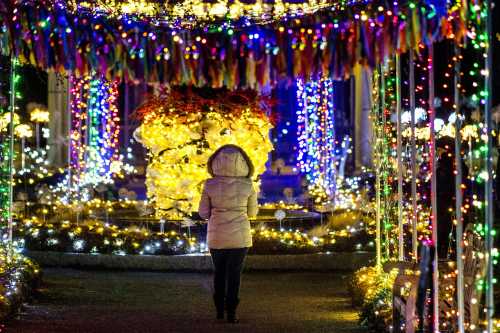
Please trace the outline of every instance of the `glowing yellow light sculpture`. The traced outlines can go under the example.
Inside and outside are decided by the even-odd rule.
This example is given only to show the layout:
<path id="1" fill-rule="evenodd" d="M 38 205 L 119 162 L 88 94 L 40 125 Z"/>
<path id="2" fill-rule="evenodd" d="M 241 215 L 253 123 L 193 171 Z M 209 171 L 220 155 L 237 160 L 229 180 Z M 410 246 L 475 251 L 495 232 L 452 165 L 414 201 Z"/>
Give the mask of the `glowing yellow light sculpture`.
<path id="1" fill-rule="evenodd" d="M 193 104 L 197 102 L 187 102 L 185 107 L 158 106 L 150 115 L 145 117 L 142 124 L 134 134 L 135 138 L 149 149 L 150 161 L 146 174 L 146 184 L 149 199 L 155 204 L 157 215 L 171 219 L 176 219 L 188 215 L 197 209 L 204 180 L 210 177 L 207 170 L 206 164 L 211 154 L 219 147 L 226 144 L 235 144 L 243 148 L 249 155 L 255 166 L 255 177 L 264 172 L 269 153 L 273 148 L 269 136 L 269 132 L 273 125 L 260 109 L 258 113 L 243 104 L 239 110 L 220 110 L 216 107 Z"/>

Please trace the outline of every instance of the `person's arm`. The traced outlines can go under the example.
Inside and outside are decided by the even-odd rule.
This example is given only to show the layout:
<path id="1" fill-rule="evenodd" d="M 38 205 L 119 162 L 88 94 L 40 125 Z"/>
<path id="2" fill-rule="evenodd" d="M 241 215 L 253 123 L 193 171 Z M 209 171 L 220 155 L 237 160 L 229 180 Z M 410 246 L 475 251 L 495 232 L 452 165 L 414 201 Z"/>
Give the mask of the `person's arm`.
<path id="1" fill-rule="evenodd" d="M 198 213 L 202 219 L 208 219 L 210 218 L 211 210 L 211 206 L 210 199 L 208 195 L 207 188 L 206 184 L 205 184 L 202 192 L 201 199 L 199 205 Z"/>
<path id="2" fill-rule="evenodd" d="M 258 211 L 257 193 L 255 191 L 253 187 L 252 186 L 251 194 L 248 199 L 247 208 L 247 213 L 248 217 L 254 217 L 257 215 Z"/>

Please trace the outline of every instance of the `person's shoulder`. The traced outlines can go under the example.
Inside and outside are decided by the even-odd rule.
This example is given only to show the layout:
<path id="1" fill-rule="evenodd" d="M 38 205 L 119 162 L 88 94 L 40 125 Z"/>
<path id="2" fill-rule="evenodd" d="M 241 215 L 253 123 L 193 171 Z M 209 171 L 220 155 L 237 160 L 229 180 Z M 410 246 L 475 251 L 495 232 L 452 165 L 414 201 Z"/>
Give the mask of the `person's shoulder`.
<path id="1" fill-rule="evenodd" d="M 237 177 L 237 180 L 242 183 L 250 185 L 252 185 L 252 180 L 250 178 L 246 177 Z"/>
<path id="2" fill-rule="evenodd" d="M 253 183 L 251 179 L 250 178 L 246 178 L 240 177 L 238 180 L 238 186 L 242 187 L 249 191 L 253 191 Z"/>
<path id="3" fill-rule="evenodd" d="M 209 186 L 213 184 L 215 182 L 216 182 L 215 178 L 209 178 L 205 180 L 204 183 L 205 186 Z"/>

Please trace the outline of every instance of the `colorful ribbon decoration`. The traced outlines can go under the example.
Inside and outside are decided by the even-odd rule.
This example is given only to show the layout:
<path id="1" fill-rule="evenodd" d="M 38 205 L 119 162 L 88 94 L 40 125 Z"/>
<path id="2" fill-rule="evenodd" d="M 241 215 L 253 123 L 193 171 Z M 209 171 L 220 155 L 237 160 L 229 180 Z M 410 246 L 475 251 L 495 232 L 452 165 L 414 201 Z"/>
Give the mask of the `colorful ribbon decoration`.
<path id="1" fill-rule="evenodd" d="M 237 30 L 221 26 L 214 31 L 207 27 L 185 30 L 157 25 L 123 16 L 120 20 L 89 12 L 73 13 L 61 2 L 54 3 L 44 0 L 25 2 L 9 0 L 0 5 L 0 48 L 3 55 L 15 55 L 22 63 L 63 72 L 71 72 L 78 77 L 92 72 L 110 79 L 169 83 L 173 85 L 186 85 L 267 90 L 280 80 L 291 81 L 297 77 L 311 77 L 321 74 L 336 79 L 342 79 L 350 75 L 355 64 L 360 63 L 372 68 L 388 55 L 414 48 L 420 43 L 428 43 L 445 38 L 461 39 L 465 31 L 463 7 L 458 5 L 443 10 L 442 5 L 423 1 L 393 3 L 388 7 L 378 0 L 369 4 L 347 7 L 342 11 L 323 11 L 310 15 L 262 25 L 251 25 Z"/>

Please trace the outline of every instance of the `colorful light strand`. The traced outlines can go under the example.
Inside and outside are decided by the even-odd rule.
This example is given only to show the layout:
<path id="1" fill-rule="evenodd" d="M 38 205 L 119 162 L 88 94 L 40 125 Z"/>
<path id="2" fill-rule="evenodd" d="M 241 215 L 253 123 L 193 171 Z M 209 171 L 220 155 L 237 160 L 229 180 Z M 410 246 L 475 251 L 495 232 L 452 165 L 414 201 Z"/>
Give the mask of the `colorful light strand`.
<path id="1" fill-rule="evenodd" d="M 116 106 L 118 93 L 116 82 L 111 82 L 99 79 L 92 79 L 89 84 L 89 95 L 87 104 L 86 145 L 85 172 L 82 180 L 83 184 L 91 184 L 96 185 L 102 183 L 112 183 L 112 176 L 120 171 L 121 164 L 118 153 L 119 123 L 117 104 Z"/>
<path id="2" fill-rule="evenodd" d="M 333 199 L 335 196 L 338 178 L 338 172 L 341 156 L 341 151 L 335 137 L 335 128 L 334 124 L 335 114 L 335 108 L 333 102 L 334 92 L 332 80 L 324 77 L 318 80 L 311 80 L 305 83 L 300 79 L 297 80 L 297 101 L 298 105 L 297 114 L 298 131 L 297 135 L 298 139 L 298 152 L 297 161 L 300 171 L 305 175 L 311 189 L 318 188 L 325 192 L 327 198 Z"/>
<path id="3" fill-rule="evenodd" d="M 461 153 L 459 145 L 458 164 L 465 160 L 469 173 L 469 179 L 462 183 L 457 183 L 456 190 L 460 192 L 465 190 L 464 205 L 458 208 L 466 219 L 475 224 L 475 234 L 480 235 L 486 240 L 489 236 L 491 241 L 475 245 L 472 251 L 479 265 L 484 260 L 484 273 L 481 269 L 469 276 L 464 288 L 460 287 L 460 278 L 455 271 L 446 272 L 446 267 L 439 268 L 442 275 L 437 281 L 437 268 L 434 272 L 434 286 L 443 285 L 435 289 L 441 291 L 449 304 L 456 304 L 454 298 L 462 291 L 469 295 L 471 282 L 476 285 L 476 296 L 471 299 L 466 299 L 466 307 L 477 307 L 482 318 L 475 318 L 466 314 L 465 320 L 460 319 L 462 331 L 472 330 L 480 328 L 492 333 L 494 323 L 492 319 L 492 289 L 496 280 L 493 276 L 493 268 L 485 269 L 497 261 L 498 252 L 494 246 L 492 239 L 496 232 L 488 226 L 487 198 L 485 194 L 493 192 L 484 190 L 487 181 L 496 175 L 493 171 L 487 172 L 487 161 L 492 158 L 492 153 L 485 145 L 493 140 L 486 137 L 496 135 L 495 131 L 487 132 L 484 118 L 488 95 L 481 80 L 489 72 L 481 69 L 480 61 L 464 62 L 462 54 L 453 57 L 454 64 L 461 60 L 463 64 L 461 78 L 454 83 L 464 97 L 469 90 L 470 101 L 447 97 L 442 98 L 445 110 L 449 110 L 450 100 L 455 110 L 459 109 L 459 103 L 473 103 L 473 111 L 458 112 L 453 112 L 448 120 L 435 118 L 435 112 L 440 106 L 433 97 L 433 68 L 431 53 L 422 46 L 415 66 L 420 79 L 415 90 L 418 104 L 422 109 L 416 108 L 415 124 L 416 159 L 421 167 L 415 183 L 419 187 L 417 200 L 418 204 L 418 239 L 428 242 L 431 238 L 436 242 L 436 180 L 430 182 L 431 175 L 435 175 L 437 155 L 441 151 L 441 156 L 437 162 L 441 164 L 441 158 L 453 157 L 451 140 L 456 136 L 467 145 Z M 454 319 L 459 313 L 456 307 L 449 307 L 434 295 L 433 321 L 435 331 L 456 327 Z M 384 185 L 383 172 L 377 179 L 377 220 L 382 220 L 386 212 L 392 214 L 390 208 L 384 211 L 384 190 L 390 191 L 389 200 L 396 193 L 394 183 L 389 177 Z M 391 101 L 390 81 L 378 79 L 376 70 L 374 78 L 376 84 L 374 98 L 374 107 L 381 106 L 380 98 Z M 375 126 L 375 138 L 384 137 L 387 145 L 395 150 L 392 124 L 385 122 L 386 126 Z M 386 233 L 383 237 L 379 232 L 377 245 L 385 247 L 377 251 L 378 266 L 385 258 L 394 259 L 393 255 L 387 249 L 393 242 L 383 241 L 385 236 L 391 237 L 391 233 Z M 477 50 L 477 58 L 483 61 L 486 57 L 484 50 L 486 43 L 471 43 L 471 49 Z M 378 111 L 375 118 L 380 124 L 384 123 L 384 116 L 388 117 L 395 108 L 388 102 L 387 109 L 391 111 L 385 115 Z M 444 80 L 452 81 L 453 62 L 444 74 Z M 408 128 L 402 132 L 403 140 L 411 140 L 412 129 Z M 402 123 L 407 124 L 412 118 L 411 112 L 402 114 Z M 390 166 L 394 154 L 382 151 L 381 156 L 385 155 Z M 453 258 L 453 246 L 448 246 L 448 259 Z M 408 164 L 412 154 L 402 152 Z M 407 214 L 413 211 L 412 205 L 406 204 Z M 384 226 L 397 220 L 393 215 Z M 469 75 L 473 79 L 464 83 L 463 79 Z M 447 187 L 441 181 L 448 182 L 442 178 L 437 185 Z M 445 220 L 440 218 L 440 227 L 444 227 Z M 471 56 L 469 48 L 465 56 L 470 60 Z M 453 206 L 444 208 L 453 213 Z M 457 236 L 458 247 L 463 240 Z M 410 184 L 411 175 L 404 180 Z M 439 142 L 436 149 L 433 137 Z M 463 126 L 458 125 L 462 120 L 466 120 Z M 445 82 L 444 88 L 453 83 Z M 432 82 L 428 87 L 424 82 Z M 433 206 L 432 212 L 428 207 Z M 434 168 L 434 172 L 427 171 Z M 488 252 L 491 257 L 488 261 Z"/>
<path id="4" fill-rule="evenodd" d="M 8 236 L 9 246 L 12 245 L 13 227 L 13 213 L 14 191 L 14 175 L 15 171 L 14 166 L 14 156 L 15 152 L 14 148 L 15 140 L 15 117 L 18 107 L 15 101 L 22 96 L 18 93 L 17 88 L 20 78 L 16 71 L 18 63 L 17 59 L 11 56 L 10 75 L 10 111 L 9 116 L 10 120 L 9 127 L 9 139 L 8 162 L 8 182 L 9 186 L 8 199 Z"/>
<path id="5" fill-rule="evenodd" d="M 71 92 L 72 100 L 71 117 L 72 121 L 71 144 L 70 150 L 72 183 L 76 193 L 81 188 L 89 185 L 108 184 L 112 182 L 112 177 L 120 171 L 122 166 L 121 159 L 118 153 L 119 123 L 118 111 L 116 103 L 118 94 L 117 83 L 95 78 L 86 77 L 82 79 L 73 79 Z"/>
<path id="6" fill-rule="evenodd" d="M 9 217 L 11 184 L 10 181 L 10 151 L 11 153 L 10 144 L 11 139 L 10 132 L 11 118 L 10 107 L 15 108 L 12 104 L 12 97 L 10 103 L 7 105 L 7 98 L 2 98 L 2 105 L 0 105 L 0 159 L 1 163 L 0 172 L 0 221 L 3 229 L 8 223 Z M 17 77 L 8 74 L 9 67 L 4 67 L 0 63 L 0 69 L 3 73 L 4 77 L 9 77 L 10 81 L 9 81 L 11 89 L 17 84 Z M 18 117 L 14 117 L 14 121 L 18 120 Z M 15 102 L 15 93 L 13 96 Z M 12 94 L 9 90 L 9 94 L 12 95 Z M 1 81 L 0 84 L 4 85 Z M 0 88 L 4 88 L 1 85 Z"/>
<path id="7" fill-rule="evenodd" d="M 468 24 L 467 43 L 464 43 L 459 59 L 462 65 L 460 69 L 460 81 L 456 84 L 462 96 L 469 97 L 462 102 L 466 108 L 458 115 L 463 118 L 462 135 L 463 144 L 462 157 L 468 169 L 468 176 L 461 185 L 464 190 L 463 212 L 464 222 L 473 223 L 475 228 L 475 232 L 481 235 L 484 241 L 484 250 L 479 254 L 485 258 L 485 270 L 479 275 L 475 282 L 478 303 L 482 306 L 481 321 L 473 323 L 465 321 L 465 329 L 472 329 L 479 328 L 489 332 L 493 332 L 494 296 L 493 290 L 496 279 L 493 275 L 494 265 L 498 263 L 499 253 L 493 242 L 497 231 L 493 228 L 493 195 L 492 182 L 495 176 L 492 166 L 492 159 L 495 151 L 493 147 L 493 132 L 491 114 L 491 65 L 492 59 L 491 20 L 492 10 L 490 1 L 468 1 Z"/>
<path id="8" fill-rule="evenodd" d="M 70 167 L 75 186 L 78 186 L 80 178 L 84 171 L 85 166 L 84 163 L 86 144 L 84 135 L 85 131 L 85 125 L 87 117 L 87 92 L 89 88 L 90 80 L 89 76 L 81 79 L 77 79 L 73 78 L 70 94 L 71 96 L 71 124 L 70 147 Z"/>
<path id="9" fill-rule="evenodd" d="M 387 3 L 383 1 L 373 3 L 369 6 L 346 7 L 345 11 L 318 13 L 316 15 L 290 19 L 282 23 L 244 26 L 239 30 L 220 24 L 217 29 L 199 28 L 187 31 L 182 29 L 159 26 L 153 22 L 136 21 L 126 15 L 116 20 L 100 13 L 90 13 L 83 11 L 73 14 L 62 1 L 51 7 L 46 2 L 37 3 L 17 1 L 0 15 L 1 52 L 5 54 L 18 56 L 22 63 L 29 63 L 47 70 L 52 69 L 62 72 L 70 70 L 80 75 L 98 74 L 108 78 L 114 77 L 134 82 L 140 81 L 169 83 L 176 85 L 210 86 L 214 88 L 225 86 L 232 89 L 245 87 L 266 90 L 280 79 L 294 80 L 298 77 L 309 77 L 321 73 L 332 78 L 343 79 L 349 76 L 355 63 L 363 63 L 372 68 L 392 54 L 416 47 L 420 41 L 433 41 L 448 37 L 459 40 L 465 32 L 461 16 L 462 7 L 441 8 L 425 1 Z M 382 43 L 372 43 L 377 39 Z M 52 36 L 45 39 L 39 36 Z"/>

